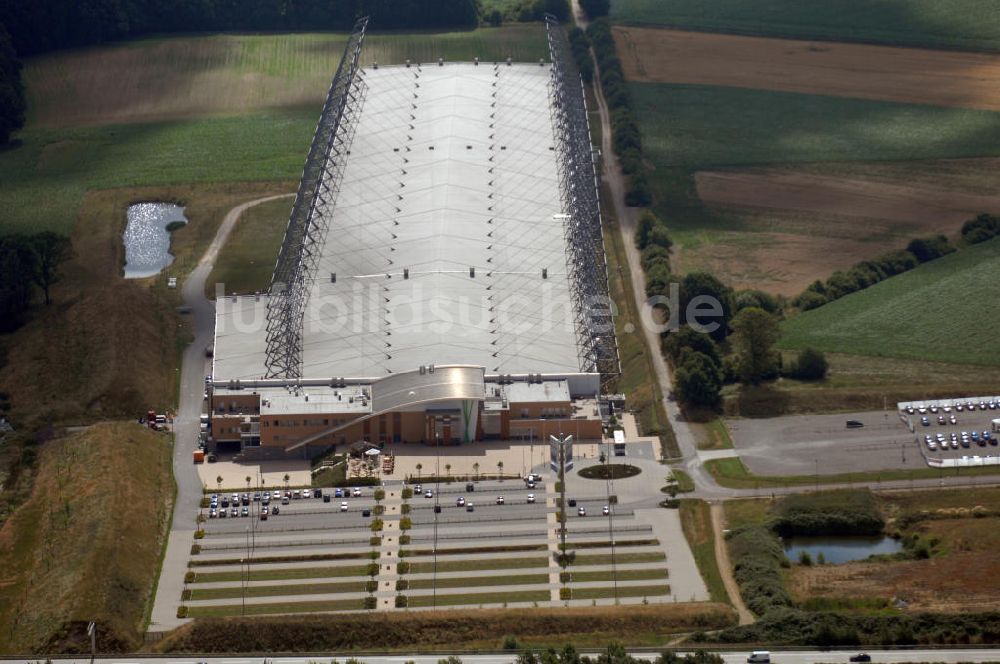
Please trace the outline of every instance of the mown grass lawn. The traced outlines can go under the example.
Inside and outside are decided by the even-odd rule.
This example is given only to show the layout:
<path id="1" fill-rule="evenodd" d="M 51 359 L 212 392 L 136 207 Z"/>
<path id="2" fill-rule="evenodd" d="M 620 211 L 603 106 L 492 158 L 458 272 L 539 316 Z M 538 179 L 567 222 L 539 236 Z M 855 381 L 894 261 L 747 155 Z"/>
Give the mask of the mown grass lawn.
<path id="1" fill-rule="evenodd" d="M 363 608 L 363 599 L 304 602 L 293 602 L 260 604 L 209 606 L 193 606 L 188 608 L 188 616 L 193 618 L 261 615 L 274 614 L 294 614 L 339 611 L 359 610 Z"/>
<path id="2" fill-rule="evenodd" d="M 341 583 L 285 584 L 262 586 L 249 586 L 245 589 L 241 587 L 219 588 L 193 588 L 190 592 L 190 600 L 204 600 L 247 597 L 287 596 L 317 594 L 359 593 L 366 592 L 367 580 Z"/>
<path id="3" fill-rule="evenodd" d="M 827 40 L 856 41 L 975 50 L 1000 50 L 1000 23 L 996 19 L 997 6 L 993 0 L 856 0 L 852 2 L 830 2 L 790 0 L 612 0 L 612 18 L 619 22 L 682 27 L 686 29 Z"/>
<path id="4" fill-rule="evenodd" d="M 367 574 L 368 565 L 345 565 L 332 567 L 307 567 L 283 568 L 263 570 L 252 570 L 249 575 L 249 581 L 269 581 L 337 577 L 364 576 Z M 240 571 L 231 572 L 197 572 L 193 583 L 227 582 L 239 581 L 246 575 Z"/>
<path id="5" fill-rule="evenodd" d="M 996 276 L 1000 267 L 1000 238 L 969 247 L 811 311 L 802 313 L 785 321 L 780 346 L 789 350 L 810 347 L 832 352 L 944 362 L 1000 366 L 993 321 L 1000 319 L 1000 300 L 996 292 Z"/>
<path id="6" fill-rule="evenodd" d="M 469 605 L 502 604 L 520 602 L 548 602 L 551 598 L 549 590 L 539 590 L 537 591 L 499 592 L 489 593 L 474 593 L 443 595 L 424 595 L 408 596 L 408 606 L 415 607 Z"/>

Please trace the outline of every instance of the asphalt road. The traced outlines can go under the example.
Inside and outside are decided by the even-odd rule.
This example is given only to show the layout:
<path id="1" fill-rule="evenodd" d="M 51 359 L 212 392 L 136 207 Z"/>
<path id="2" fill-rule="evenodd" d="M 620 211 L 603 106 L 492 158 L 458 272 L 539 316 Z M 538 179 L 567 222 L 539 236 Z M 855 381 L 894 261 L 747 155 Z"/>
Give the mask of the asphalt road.
<path id="1" fill-rule="evenodd" d="M 878 650 L 866 650 L 872 657 L 872 663 L 899 664 L 909 662 L 942 662 L 953 664 L 964 662 L 991 662 L 1000 661 L 1000 649 L 950 649 Z M 402 653 L 391 655 L 364 656 L 351 653 L 314 653 L 307 656 L 268 656 L 266 661 L 270 664 L 308 664 L 320 659 L 357 657 L 366 664 L 403 664 L 411 661 L 415 664 L 437 664 L 441 655 L 411 654 Z M 142 657 L 124 656 L 126 657 L 100 658 L 94 661 L 110 664 L 264 664 L 265 657 L 184 657 L 180 656 Z M 792 651 L 772 651 L 771 661 L 775 664 L 793 664 L 848 663 L 849 657 L 857 651 L 836 651 L 796 650 Z M 516 655 L 509 653 L 459 655 L 465 664 L 514 664 Z M 726 664 L 743 664 L 746 660 L 748 651 L 720 652 Z M 85 664 L 90 661 L 88 657 L 48 659 L 51 664 Z M 632 651 L 635 657 L 654 660 L 658 653 L 649 651 Z M 8 659 L 5 661 L 38 664 L 38 658 L 26 659 Z M 582 654 L 597 654 L 585 649 Z"/>

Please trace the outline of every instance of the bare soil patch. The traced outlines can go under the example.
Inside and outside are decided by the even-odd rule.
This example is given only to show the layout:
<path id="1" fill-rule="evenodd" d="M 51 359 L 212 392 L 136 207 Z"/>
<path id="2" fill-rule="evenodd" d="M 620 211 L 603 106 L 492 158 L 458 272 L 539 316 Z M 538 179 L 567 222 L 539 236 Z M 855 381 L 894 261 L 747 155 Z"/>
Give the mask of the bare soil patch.
<path id="1" fill-rule="evenodd" d="M 911 237 L 936 233 L 956 234 L 963 222 L 982 212 L 1000 212 L 1000 196 L 934 188 L 924 185 L 914 186 L 903 181 L 865 180 L 789 170 L 770 169 L 735 172 L 699 172 L 695 177 L 698 194 L 704 202 L 739 214 L 742 228 L 717 232 L 710 242 L 679 251 L 679 265 L 684 269 L 706 269 L 725 276 L 735 287 L 753 287 L 788 295 L 798 294 L 809 283 L 886 250 L 902 248 Z"/>
<path id="2" fill-rule="evenodd" d="M 954 107 L 1000 110 L 1000 55 L 841 43 L 750 37 L 653 28 L 616 27 L 614 31 L 626 78 L 644 82 L 716 85 Z"/>
<path id="3" fill-rule="evenodd" d="M 996 537 L 989 534 L 997 531 L 998 519 L 961 519 L 932 522 L 925 534 L 952 541 L 956 547 L 950 554 L 925 560 L 898 562 L 866 562 L 808 567 L 795 566 L 789 577 L 789 587 L 796 601 L 819 597 L 854 599 L 863 598 L 902 598 L 908 602 L 907 610 L 953 612 L 994 610 L 1000 608 L 1000 578 L 988 572 L 1000 564 L 1000 555 L 994 546 L 980 546 L 975 543 L 988 541 L 995 545 Z"/>

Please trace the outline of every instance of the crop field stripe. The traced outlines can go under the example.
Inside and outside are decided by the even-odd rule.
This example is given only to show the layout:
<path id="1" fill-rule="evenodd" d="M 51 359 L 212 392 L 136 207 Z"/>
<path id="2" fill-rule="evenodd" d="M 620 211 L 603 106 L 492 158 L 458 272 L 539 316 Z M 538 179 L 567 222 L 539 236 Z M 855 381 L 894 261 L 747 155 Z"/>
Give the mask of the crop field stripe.
<path id="1" fill-rule="evenodd" d="M 413 590 L 439 588 L 459 588 L 481 586 L 526 585 L 547 585 L 550 577 L 546 574 L 509 575 L 493 576 L 483 576 L 448 578 L 428 579 L 408 579 L 408 587 Z"/>
<path id="2" fill-rule="evenodd" d="M 443 595 L 439 594 L 435 597 L 431 595 L 414 595 L 408 596 L 408 606 L 413 607 L 467 605 L 478 605 L 521 602 L 547 602 L 552 598 L 548 589 L 539 591 L 500 592 L 492 593 L 478 593 Z"/>
<path id="3" fill-rule="evenodd" d="M 329 554 L 320 554 L 296 556 L 254 557 L 254 564 L 275 564 L 297 562 L 315 562 L 339 560 L 370 560 L 370 552 L 365 552 Z M 237 557 L 228 559 L 193 559 L 188 562 L 188 567 L 241 565 L 245 562 Z"/>
<path id="4" fill-rule="evenodd" d="M 218 599 L 248 597 L 286 596 L 313 594 L 329 594 L 366 592 L 367 581 L 357 581 L 348 583 L 325 583 L 259 586 L 220 588 L 191 588 L 191 601 Z"/>
<path id="5" fill-rule="evenodd" d="M 290 614 L 341 611 L 359 610 L 363 609 L 363 600 L 359 599 L 306 602 L 298 602 L 263 604 L 232 605 L 214 606 L 192 606 L 188 608 L 188 616 L 193 618 L 238 616 L 245 615 Z"/>
<path id="6" fill-rule="evenodd" d="M 886 0 L 876 3 L 804 2 L 800 0 L 712 0 L 613 0 L 611 16 L 616 22 L 677 27 L 687 29 L 821 40 L 865 42 L 898 45 L 970 50 L 1000 51 L 1000 24 L 996 20 L 996 6 L 994 0 Z"/>
<path id="7" fill-rule="evenodd" d="M 334 567 L 322 567 L 292 568 L 269 570 L 251 570 L 248 580 L 255 581 L 286 580 L 336 577 L 363 576 L 367 575 L 368 565 L 355 566 L 351 565 Z M 246 577 L 243 572 L 220 572 L 196 573 L 194 583 L 224 582 L 239 581 Z"/>

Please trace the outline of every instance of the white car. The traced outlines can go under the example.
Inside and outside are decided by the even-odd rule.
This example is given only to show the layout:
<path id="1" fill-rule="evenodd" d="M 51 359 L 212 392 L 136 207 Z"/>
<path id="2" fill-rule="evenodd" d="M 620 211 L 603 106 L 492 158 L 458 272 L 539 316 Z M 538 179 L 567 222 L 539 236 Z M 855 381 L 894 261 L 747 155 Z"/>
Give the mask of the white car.
<path id="1" fill-rule="evenodd" d="M 343 512 L 347 512 L 348 510 L 348 503 L 345 501 L 340 503 L 340 511 Z"/>
<path id="2" fill-rule="evenodd" d="M 531 493 L 527 495 L 527 504 L 531 504 L 535 503 L 535 494 Z"/>
<path id="3" fill-rule="evenodd" d="M 460 507 L 465 506 L 466 502 L 464 497 L 458 497 L 456 501 L 456 506 Z"/>
<path id="4" fill-rule="evenodd" d="M 358 497 L 362 496 L 362 492 L 360 488 L 356 487 L 352 489 L 352 496 L 354 497 Z"/>
<path id="5" fill-rule="evenodd" d="M 505 500 L 503 496 L 497 496 L 496 500 L 496 504 L 499 505 L 503 505 L 505 504 Z"/>
<path id="6" fill-rule="evenodd" d="M 605 516 L 609 516 L 610 514 L 610 510 L 608 505 L 605 505 L 602 510 L 602 514 Z"/>
<path id="7" fill-rule="evenodd" d="M 429 489 L 424 493 L 424 497 L 429 499 L 434 497 L 433 491 Z"/>

